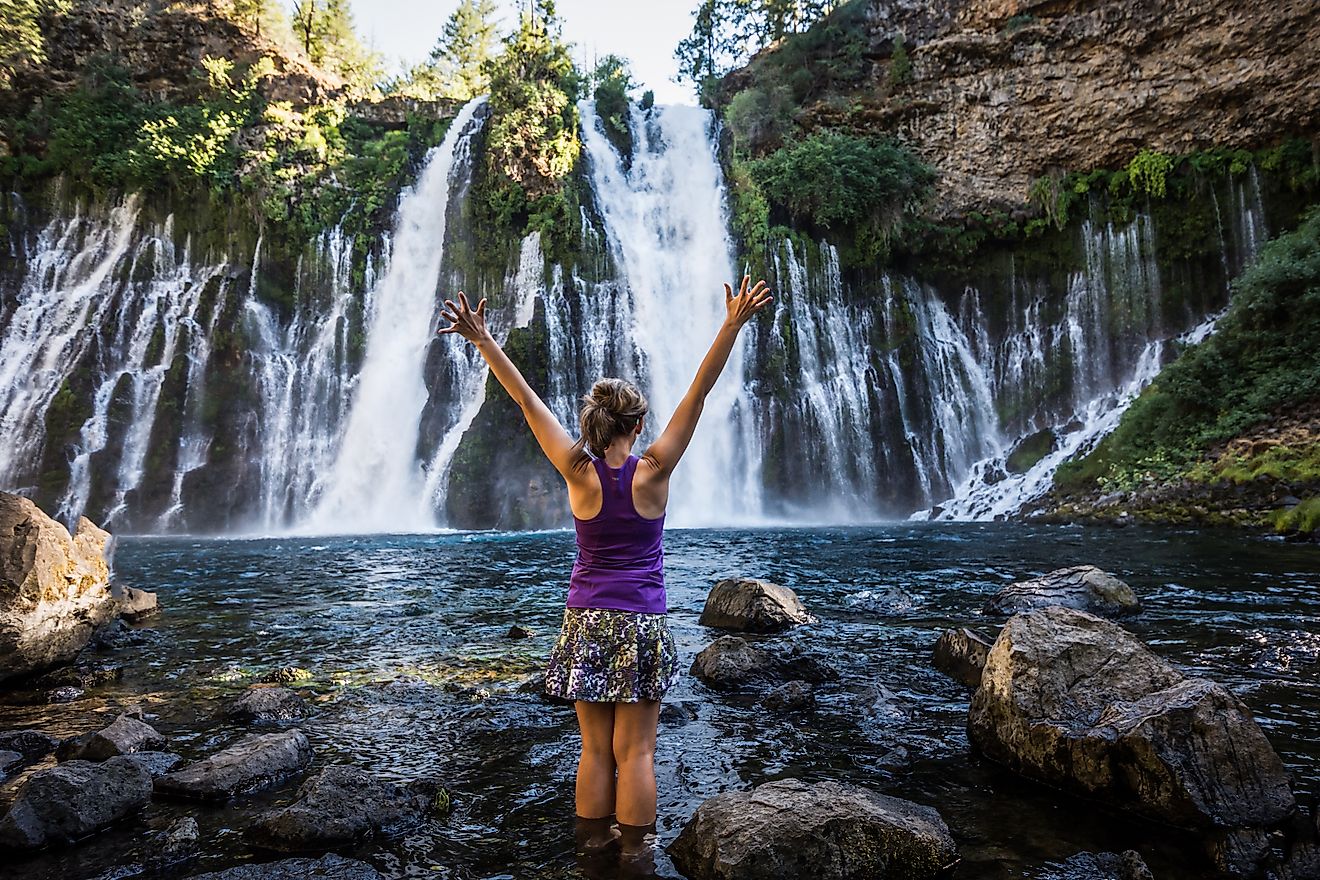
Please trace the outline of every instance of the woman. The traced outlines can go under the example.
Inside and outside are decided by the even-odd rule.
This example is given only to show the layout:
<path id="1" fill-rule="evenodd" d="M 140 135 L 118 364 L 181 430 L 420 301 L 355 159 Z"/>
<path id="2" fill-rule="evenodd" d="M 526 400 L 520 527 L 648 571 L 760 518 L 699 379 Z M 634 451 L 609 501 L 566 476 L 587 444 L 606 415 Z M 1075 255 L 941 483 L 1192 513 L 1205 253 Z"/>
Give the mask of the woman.
<path id="1" fill-rule="evenodd" d="M 457 303 L 447 299 L 442 316 L 451 323 L 438 334 L 456 333 L 475 344 L 499 382 L 519 405 L 542 450 L 566 482 L 577 534 L 577 551 L 561 633 L 552 654 L 546 680 L 548 693 L 574 701 L 583 741 L 576 782 L 577 842 L 585 850 L 601 849 L 620 837 L 625 855 L 642 856 L 656 817 L 656 792 L 653 763 L 660 701 L 678 671 L 677 655 L 664 617 L 667 610 L 662 567 L 662 531 L 671 475 L 688 446 L 707 397 L 721 373 L 744 325 L 773 300 L 763 280 L 749 290 L 750 278 L 744 276 L 737 297 L 725 283 L 726 318 L 688 390 L 660 437 L 638 458 L 631 450 L 644 428 L 648 405 L 639 390 L 621 379 L 602 379 L 594 385 L 580 413 L 581 439 L 573 440 L 487 331 L 484 298 L 474 311 L 461 291 Z"/>

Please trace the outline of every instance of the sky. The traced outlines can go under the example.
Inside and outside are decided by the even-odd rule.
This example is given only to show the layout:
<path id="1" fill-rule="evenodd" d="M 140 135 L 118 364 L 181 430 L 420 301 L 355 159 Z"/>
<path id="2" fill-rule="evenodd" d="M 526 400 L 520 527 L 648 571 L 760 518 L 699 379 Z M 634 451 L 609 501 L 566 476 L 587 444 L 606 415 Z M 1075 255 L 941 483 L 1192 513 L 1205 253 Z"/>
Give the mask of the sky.
<path id="1" fill-rule="evenodd" d="M 673 53 L 679 41 L 690 32 L 696 0 L 557 0 L 557 10 L 564 26 L 564 38 L 574 45 L 574 58 L 584 67 L 610 52 L 628 58 L 635 81 L 654 91 L 658 103 L 695 103 L 692 87 L 673 82 L 678 68 Z M 457 0 L 350 0 L 356 26 L 365 43 L 383 55 L 392 71 L 402 69 L 425 58 L 438 38 L 446 20 L 458 4 Z M 501 31 L 506 33 L 517 19 L 517 0 L 502 0 Z"/>

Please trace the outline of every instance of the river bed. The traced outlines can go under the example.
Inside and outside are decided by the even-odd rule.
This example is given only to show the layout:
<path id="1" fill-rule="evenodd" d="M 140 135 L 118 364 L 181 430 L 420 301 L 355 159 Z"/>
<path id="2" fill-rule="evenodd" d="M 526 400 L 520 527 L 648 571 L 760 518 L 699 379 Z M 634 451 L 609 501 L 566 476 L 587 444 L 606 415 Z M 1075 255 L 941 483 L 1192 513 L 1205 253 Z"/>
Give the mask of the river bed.
<path id="1" fill-rule="evenodd" d="M 969 756 L 965 725 L 969 693 L 931 668 L 929 653 L 940 630 L 955 624 L 993 630 L 1000 620 L 980 616 L 982 602 L 1006 583 L 1072 564 L 1093 563 L 1129 581 L 1145 602 L 1145 611 L 1123 624 L 1187 672 L 1220 680 L 1245 699 L 1285 762 L 1304 804 L 1320 791 L 1320 549 L 1229 532 L 1144 528 L 1100 529 L 1012 524 L 903 523 L 873 527 L 671 531 L 666 535 L 671 622 L 684 667 L 718 634 L 696 624 L 707 590 L 719 577 L 762 576 L 793 588 L 822 622 L 770 640 L 802 644 L 838 668 L 840 680 L 817 686 L 818 708 L 807 715 L 776 715 L 758 706 L 760 692 L 721 696 L 686 674 L 669 695 L 658 742 L 659 840 L 670 843 L 700 801 L 722 791 L 789 776 L 862 784 L 940 809 L 964 857 L 956 876 L 970 880 L 1033 877 L 1077 851 L 1138 849 L 1161 880 L 1204 877 L 1187 840 L 1144 821 L 1128 819 L 1016 778 Z M 118 711 L 140 706 L 185 760 L 210 754 L 247 730 L 217 717 L 225 702 L 275 668 L 308 669 L 314 714 L 299 725 L 315 747 L 314 767 L 349 762 L 391 779 L 437 778 L 452 792 L 454 811 L 402 838 L 345 852 L 370 862 L 388 877 L 493 878 L 612 876 L 610 870 L 574 860 L 570 830 L 577 735 L 571 709 L 546 703 L 525 684 L 540 669 L 558 628 L 572 556 L 571 532 L 260 539 L 127 538 L 120 541 L 115 566 L 120 582 L 158 592 L 163 612 L 140 625 L 151 631 L 145 644 L 105 656 L 128 664 L 122 678 L 66 705 L 32 704 L 21 690 L 0 697 L 0 730 L 33 726 L 64 737 L 103 725 Z M 254 814 L 291 799 L 298 782 L 218 808 L 155 801 L 140 819 L 69 849 L 13 862 L 6 870 L 21 878 L 90 878 L 130 859 L 146 824 L 189 813 L 202 825 L 203 856 L 195 871 L 220 869 L 254 858 L 241 833 Z M 679 877 L 661 851 L 657 876 Z M 513 623 L 531 630 L 528 640 L 507 637 Z"/>

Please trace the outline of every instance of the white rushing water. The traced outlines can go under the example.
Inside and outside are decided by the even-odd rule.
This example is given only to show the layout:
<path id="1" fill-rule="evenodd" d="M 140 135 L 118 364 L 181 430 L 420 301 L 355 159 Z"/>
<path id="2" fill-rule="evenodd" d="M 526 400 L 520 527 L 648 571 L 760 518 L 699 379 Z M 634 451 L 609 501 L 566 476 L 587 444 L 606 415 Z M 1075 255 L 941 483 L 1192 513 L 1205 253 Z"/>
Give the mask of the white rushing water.
<path id="1" fill-rule="evenodd" d="M 456 173 L 463 171 L 470 160 L 470 142 L 477 129 L 473 119 L 483 102 L 481 98 L 466 105 L 450 126 L 442 144 L 434 150 L 415 186 L 401 197 L 388 265 L 370 295 L 366 349 L 361 369 L 353 384 L 348 421 L 317 505 L 302 527 L 315 532 L 357 532 L 412 531 L 434 527 L 436 520 L 425 490 L 426 478 L 417 456 L 417 440 L 422 412 L 429 396 L 424 381 L 425 356 L 437 323 L 437 297 L 451 187 Z"/>
<path id="2" fill-rule="evenodd" d="M 636 377 L 648 395 L 652 421 L 646 437 L 656 437 L 685 394 L 724 317 L 723 283 L 736 281 L 725 207 L 723 180 L 715 152 L 710 112 L 694 107 L 666 106 L 644 111 L 633 105 L 629 120 L 634 145 L 632 160 L 627 167 L 604 133 L 592 102 L 581 102 L 582 128 L 593 188 L 622 288 L 617 294 L 631 311 L 631 320 L 624 328 L 605 324 L 587 330 L 588 314 L 580 327 L 561 326 L 569 334 L 598 332 L 603 328 L 629 334 L 639 372 Z M 708 398 L 690 447 L 674 476 L 669 522 L 678 526 L 715 525 L 762 519 L 760 456 L 743 381 L 744 345 L 734 349 L 723 377 Z"/>

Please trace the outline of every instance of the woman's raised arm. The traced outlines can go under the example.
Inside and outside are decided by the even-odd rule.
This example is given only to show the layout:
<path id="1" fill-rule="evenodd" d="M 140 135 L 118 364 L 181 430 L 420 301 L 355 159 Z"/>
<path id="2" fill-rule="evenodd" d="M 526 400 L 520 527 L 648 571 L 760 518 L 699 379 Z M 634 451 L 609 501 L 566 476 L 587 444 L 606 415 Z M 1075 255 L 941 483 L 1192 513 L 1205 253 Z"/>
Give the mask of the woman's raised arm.
<path id="1" fill-rule="evenodd" d="M 687 449 L 703 409 L 706 398 L 721 374 L 741 330 L 753 316 L 773 301 L 766 282 L 762 280 L 749 290 L 751 276 L 744 276 L 737 297 L 728 283 L 724 285 L 726 297 L 726 318 L 701 364 L 693 381 L 660 437 L 649 447 L 643 457 L 661 474 L 666 476 L 672 472 Z"/>
<path id="2" fill-rule="evenodd" d="M 438 328 L 437 335 L 456 333 L 475 345 L 500 383 L 518 405 L 545 455 L 564 478 L 570 480 L 581 471 L 581 465 L 589 459 L 579 442 L 573 440 L 488 331 L 485 321 L 486 298 L 481 300 L 475 310 L 471 308 L 465 294 L 460 290 L 457 303 L 447 299 L 440 316 L 451 322 L 451 326 Z"/>

